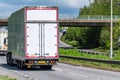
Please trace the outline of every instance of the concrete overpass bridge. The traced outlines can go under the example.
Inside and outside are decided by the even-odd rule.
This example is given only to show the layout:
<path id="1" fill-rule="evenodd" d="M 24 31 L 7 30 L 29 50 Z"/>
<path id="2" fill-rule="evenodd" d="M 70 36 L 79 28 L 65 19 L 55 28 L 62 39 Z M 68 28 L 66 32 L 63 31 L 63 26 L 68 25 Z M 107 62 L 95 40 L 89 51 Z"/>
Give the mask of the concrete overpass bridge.
<path id="1" fill-rule="evenodd" d="M 60 23 L 59 24 L 60 26 L 67 27 L 102 27 L 110 25 L 110 20 L 59 20 Z M 117 21 L 118 23 L 118 20 L 114 20 L 113 23 L 114 25 Z"/>
<path id="2" fill-rule="evenodd" d="M 9 25 L 8 24 L 8 19 L 0 19 L 0 27 L 5 26 Z"/>
<path id="3" fill-rule="evenodd" d="M 83 17 L 76 17 L 78 18 L 72 17 L 62 17 L 64 18 L 60 17 L 59 20 L 59 26 L 62 27 L 103 27 L 109 25 L 110 25 L 110 16 L 83 16 L 85 17 L 81 16 Z M 8 24 L 8 19 L 1 19 L 0 22 L 0 26 L 7 26 Z M 113 16 L 113 24 L 117 23 L 118 21 L 119 23 L 120 17 L 120 16 Z"/>
<path id="4" fill-rule="evenodd" d="M 100 15 L 94 16 L 96 15 L 89 15 L 91 16 L 87 15 L 89 16 L 84 15 L 86 16 L 75 17 L 71 17 L 67 16 L 66 18 L 66 16 L 62 16 L 59 18 L 60 24 L 60 26 L 75 27 L 100 27 L 109 26 L 110 24 L 111 19 L 110 21 L 111 18 L 110 15 L 106 15 L 102 16 L 104 15 Z M 120 20 L 120 15 L 114 15 L 113 18 L 113 24 L 118 23 Z"/>

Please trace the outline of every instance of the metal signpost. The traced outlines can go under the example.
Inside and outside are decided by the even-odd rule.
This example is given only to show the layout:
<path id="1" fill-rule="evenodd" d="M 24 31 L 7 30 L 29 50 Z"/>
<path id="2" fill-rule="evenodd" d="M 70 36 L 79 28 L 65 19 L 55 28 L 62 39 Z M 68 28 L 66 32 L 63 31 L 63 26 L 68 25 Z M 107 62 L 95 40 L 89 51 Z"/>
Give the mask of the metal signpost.
<path id="1" fill-rule="evenodd" d="M 112 40 L 113 36 L 113 0 L 111 0 L 111 21 L 110 34 L 110 57 L 112 60 L 113 56 L 113 38 Z"/>

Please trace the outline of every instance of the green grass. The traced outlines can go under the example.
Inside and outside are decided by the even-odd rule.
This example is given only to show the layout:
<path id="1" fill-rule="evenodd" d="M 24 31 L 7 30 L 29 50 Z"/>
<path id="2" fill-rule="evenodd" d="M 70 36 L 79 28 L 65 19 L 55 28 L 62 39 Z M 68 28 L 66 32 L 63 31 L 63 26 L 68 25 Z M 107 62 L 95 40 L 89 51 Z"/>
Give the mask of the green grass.
<path id="1" fill-rule="evenodd" d="M 82 60 L 68 59 L 64 58 L 60 58 L 60 62 L 67 63 L 75 65 L 78 65 L 83 66 L 96 68 L 110 70 L 116 71 L 120 71 L 120 65 L 118 64 L 110 64 L 102 63 L 87 61 Z M 100 55 L 94 54 L 90 54 L 78 52 L 77 49 L 64 49 L 60 48 L 59 51 L 60 55 L 73 56 L 82 57 L 86 58 L 101 59 L 110 60 L 109 55 L 102 55 L 98 54 Z M 115 57 L 114 55 L 113 60 L 120 60 L 120 50 L 114 50 L 114 53 Z M 103 52 L 105 52 L 104 50 Z"/>
<path id="2" fill-rule="evenodd" d="M 61 55 L 74 56 L 88 58 L 101 59 L 109 59 L 109 56 L 105 55 L 95 54 L 90 54 L 78 52 L 78 50 L 76 49 L 61 49 L 60 47 L 59 52 Z"/>
<path id="3" fill-rule="evenodd" d="M 120 65 L 118 64 L 119 65 L 115 64 L 110 64 L 100 63 L 87 61 L 80 60 L 68 59 L 64 58 L 60 58 L 60 62 L 74 65 L 81 66 L 89 67 L 94 68 L 107 70 L 118 71 L 120 72 Z"/>
<path id="4" fill-rule="evenodd" d="M 101 59 L 109 60 L 110 59 L 109 55 L 93 54 L 89 54 L 80 52 L 79 53 L 77 49 L 64 49 L 60 48 L 59 51 L 60 54 L 63 55 L 74 56 L 88 58 Z M 114 53 L 115 57 L 114 55 L 113 60 L 120 60 L 120 50 L 115 50 Z"/>
<path id="5" fill-rule="evenodd" d="M 115 56 L 112 58 L 115 60 L 120 60 L 120 50 L 114 50 L 113 53 Z"/>
<path id="6" fill-rule="evenodd" d="M 0 75 L 0 80 L 16 80 L 18 79 L 7 77 L 9 76 L 4 76 Z"/>
<path id="7" fill-rule="evenodd" d="M 88 61 L 80 60 L 70 59 L 64 58 L 60 58 L 60 62 L 65 63 L 76 65 L 88 67 L 96 68 L 108 70 L 119 71 L 120 73 L 120 64 L 111 64 L 101 63 Z M 100 48 L 93 49 L 91 50 L 98 52 L 102 52 L 108 54 L 108 55 L 95 54 L 91 54 L 79 52 L 78 51 L 77 49 L 64 49 L 60 48 L 59 51 L 60 55 L 70 56 L 74 56 L 86 58 L 101 59 L 107 60 L 111 60 L 109 54 L 110 53 L 109 50 L 99 49 Z M 65 36 L 62 36 L 61 38 L 61 42 L 62 41 L 75 47 L 80 48 L 80 46 L 78 46 L 77 41 L 67 41 L 65 40 Z M 120 60 L 120 50 L 113 50 L 113 53 L 114 55 L 112 60 Z"/>
<path id="8" fill-rule="evenodd" d="M 71 41 L 65 40 L 65 36 L 67 35 L 63 35 L 61 38 L 61 42 L 62 41 L 66 43 L 75 47 L 77 46 L 78 48 L 78 42 L 76 41 Z"/>

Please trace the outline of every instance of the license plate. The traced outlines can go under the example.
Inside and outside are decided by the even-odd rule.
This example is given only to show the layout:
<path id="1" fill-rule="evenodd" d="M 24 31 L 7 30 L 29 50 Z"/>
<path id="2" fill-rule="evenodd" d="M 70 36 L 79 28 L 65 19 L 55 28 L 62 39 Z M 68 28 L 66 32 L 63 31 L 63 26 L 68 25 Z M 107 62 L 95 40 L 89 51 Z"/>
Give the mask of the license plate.
<path id="1" fill-rule="evenodd" d="M 38 64 L 45 64 L 47 62 L 43 61 L 38 61 Z"/>

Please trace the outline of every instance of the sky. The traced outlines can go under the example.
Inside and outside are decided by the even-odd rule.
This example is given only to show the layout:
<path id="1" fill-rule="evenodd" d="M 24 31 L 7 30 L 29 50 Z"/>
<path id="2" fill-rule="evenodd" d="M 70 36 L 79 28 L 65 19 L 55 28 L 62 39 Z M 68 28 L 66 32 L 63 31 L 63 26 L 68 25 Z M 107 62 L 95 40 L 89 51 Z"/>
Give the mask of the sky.
<path id="1" fill-rule="evenodd" d="M 89 1 L 91 0 L 0 0 L 0 18 L 5 18 L 9 17 L 12 13 L 24 7 L 25 6 L 58 6 L 59 10 L 59 16 L 71 16 L 75 17 L 78 16 L 79 10 L 81 7 L 89 5 Z"/>

